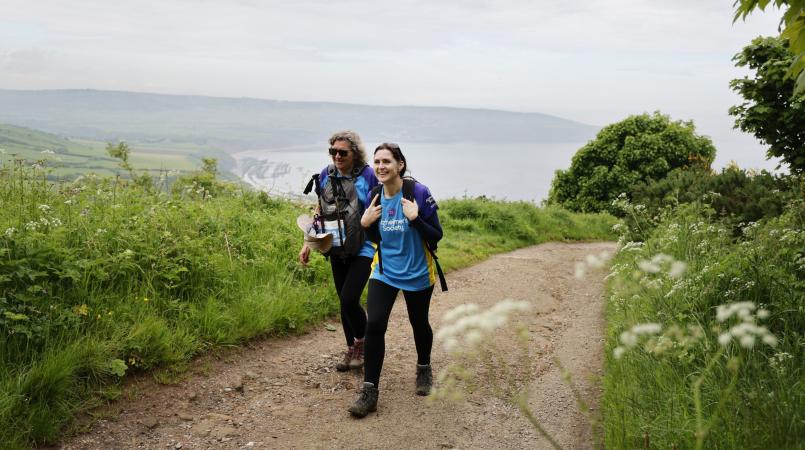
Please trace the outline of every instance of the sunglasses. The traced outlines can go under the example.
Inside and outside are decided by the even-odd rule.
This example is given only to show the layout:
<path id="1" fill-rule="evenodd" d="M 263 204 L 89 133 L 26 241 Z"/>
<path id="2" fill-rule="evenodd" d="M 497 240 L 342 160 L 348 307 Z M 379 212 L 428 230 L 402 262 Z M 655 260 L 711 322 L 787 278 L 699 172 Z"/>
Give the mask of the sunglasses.
<path id="1" fill-rule="evenodd" d="M 349 154 L 349 150 L 338 149 L 334 148 L 329 148 L 329 153 L 331 156 L 335 156 L 337 154 L 343 158 L 347 157 Z"/>

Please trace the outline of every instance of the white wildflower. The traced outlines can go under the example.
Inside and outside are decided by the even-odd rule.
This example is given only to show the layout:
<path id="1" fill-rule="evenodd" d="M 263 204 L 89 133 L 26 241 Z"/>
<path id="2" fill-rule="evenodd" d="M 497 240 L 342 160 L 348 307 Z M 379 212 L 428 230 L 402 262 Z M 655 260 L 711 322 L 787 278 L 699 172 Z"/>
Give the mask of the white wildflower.
<path id="1" fill-rule="evenodd" d="M 484 336 L 480 331 L 476 330 L 469 330 L 464 337 L 466 343 L 470 346 L 476 346 L 484 340 Z"/>
<path id="2" fill-rule="evenodd" d="M 671 265 L 671 267 L 668 273 L 670 277 L 676 279 L 681 277 L 686 272 L 687 268 L 687 263 L 680 261 L 674 261 Z"/>
<path id="3" fill-rule="evenodd" d="M 661 325 L 656 323 L 643 323 L 645 324 L 640 324 L 633 326 L 631 330 L 634 334 L 638 335 L 647 334 L 655 334 L 659 333 L 662 329 Z"/>
<path id="4" fill-rule="evenodd" d="M 443 322 L 452 322 L 459 317 L 477 312 L 479 309 L 478 305 L 470 303 L 460 305 L 448 311 L 442 318 Z"/>
<path id="5" fill-rule="evenodd" d="M 613 356 L 615 359 L 619 359 L 623 356 L 626 351 L 625 347 L 619 346 L 613 350 Z"/>
<path id="6" fill-rule="evenodd" d="M 771 347 L 776 347 L 778 341 L 776 337 L 772 334 L 768 333 L 762 336 L 762 342 Z"/>
<path id="7" fill-rule="evenodd" d="M 726 346 L 730 343 L 732 339 L 732 335 L 728 332 L 723 332 L 725 333 L 721 333 L 718 337 L 718 341 L 722 346 Z"/>
<path id="8" fill-rule="evenodd" d="M 631 241 L 622 246 L 619 251 L 623 252 L 630 251 L 639 251 L 643 248 L 644 244 L 643 242 L 637 242 Z"/>
<path id="9" fill-rule="evenodd" d="M 507 299 L 496 304 L 484 311 L 479 311 L 477 305 L 470 304 L 458 306 L 445 315 L 444 325 L 434 334 L 436 339 L 444 341 L 445 348 L 448 352 L 456 350 L 462 337 L 465 344 L 470 347 L 476 346 L 483 341 L 485 337 L 506 324 L 510 315 L 516 312 L 521 312 L 530 309 L 530 302 L 518 301 Z"/>
<path id="10" fill-rule="evenodd" d="M 586 265 L 582 262 L 577 262 L 575 265 L 574 273 L 574 277 L 577 279 L 581 279 L 585 277 L 586 271 Z"/>
<path id="11" fill-rule="evenodd" d="M 10 237 L 17 231 L 16 228 L 12 227 L 5 229 L 5 236 Z"/>
<path id="12" fill-rule="evenodd" d="M 44 212 L 46 212 L 50 210 L 52 208 L 48 205 L 46 204 L 42 204 L 38 206 L 38 209 Z"/>
<path id="13" fill-rule="evenodd" d="M 656 273 L 660 272 L 661 268 L 658 265 L 646 260 L 641 260 L 638 264 L 639 269 L 644 272 L 649 273 Z"/>
<path id="14" fill-rule="evenodd" d="M 740 338 L 740 342 L 741 346 L 745 348 L 750 349 L 754 346 L 755 342 L 755 336 L 753 335 L 746 335 Z"/>
<path id="15" fill-rule="evenodd" d="M 761 309 L 757 311 L 757 316 L 758 318 L 763 320 L 767 319 L 770 315 L 770 312 L 766 309 Z"/>
<path id="16" fill-rule="evenodd" d="M 727 320 L 734 315 L 738 314 L 738 312 L 744 310 L 753 311 L 755 308 L 755 303 L 746 301 L 748 302 L 739 302 L 723 305 L 718 305 L 716 313 L 716 318 L 718 322 L 723 322 Z"/>
<path id="17" fill-rule="evenodd" d="M 620 342 L 627 347 L 632 347 L 636 345 L 638 340 L 638 336 L 633 333 L 629 331 L 623 331 L 620 336 Z"/>

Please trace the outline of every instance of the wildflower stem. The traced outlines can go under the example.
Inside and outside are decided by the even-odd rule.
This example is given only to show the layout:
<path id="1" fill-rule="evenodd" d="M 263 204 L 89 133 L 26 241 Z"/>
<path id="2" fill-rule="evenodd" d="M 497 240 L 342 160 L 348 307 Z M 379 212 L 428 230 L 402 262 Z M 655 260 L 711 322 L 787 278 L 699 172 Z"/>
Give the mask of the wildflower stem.
<path id="1" fill-rule="evenodd" d="M 720 347 L 714 356 L 710 360 L 705 368 L 694 382 L 692 386 L 696 416 L 696 450 L 700 450 L 703 446 L 704 440 L 708 432 L 709 426 L 705 426 L 702 414 L 703 414 L 701 402 L 701 386 L 705 377 L 724 353 L 724 347 Z"/>
<path id="2" fill-rule="evenodd" d="M 554 361 L 560 371 L 563 380 L 571 390 L 578 408 L 588 421 L 590 425 L 594 448 L 603 448 L 603 442 L 601 430 L 601 423 L 595 415 L 590 412 L 589 404 L 585 401 L 576 385 L 572 379 L 571 372 L 565 368 L 558 357 L 554 357 Z"/>
<path id="3" fill-rule="evenodd" d="M 527 396 L 523 391 L 516 397 L 516 403 L 520 411 L 540 434 L 552 445 L 554 449 L 562 450 L 562 448 L 556 440 L 545 430 L 532 413 L 528 405 Z"/>

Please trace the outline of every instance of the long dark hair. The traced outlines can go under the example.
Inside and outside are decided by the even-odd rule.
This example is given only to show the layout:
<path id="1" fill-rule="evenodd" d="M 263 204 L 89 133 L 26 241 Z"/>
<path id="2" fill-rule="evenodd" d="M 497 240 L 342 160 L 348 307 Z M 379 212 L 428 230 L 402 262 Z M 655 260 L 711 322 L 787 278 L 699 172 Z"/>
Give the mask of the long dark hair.
<path id="1" fill-rule="evenodd" d="M 396 161 L 405 163 L 402 169 L 399 174 L 401 178 L 403 177 L 408 167 L 408 165 L 405 157 L 403 154 L 399 145 L 394 143 L 382 143 L 375 149 L 374 154 L 375 154 L 380 150 L 388 150 Z"/>

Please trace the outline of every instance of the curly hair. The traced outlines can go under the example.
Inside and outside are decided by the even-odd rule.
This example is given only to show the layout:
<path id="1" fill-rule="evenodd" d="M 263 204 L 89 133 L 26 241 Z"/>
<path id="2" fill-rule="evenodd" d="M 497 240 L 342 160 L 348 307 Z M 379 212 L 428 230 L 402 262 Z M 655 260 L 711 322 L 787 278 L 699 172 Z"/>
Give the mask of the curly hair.
<path id="1" fill-rule="evenodd" d="M 348 142 L 353 153 L 353 168 L 358 168 L 363 167 L 366 163 L 366 152 L 362 141 L 360 137 L 356 132 L 349 130 L 343 130 L 335 133 L 329 138 L 329 144 L 332 146 L 335 142 L 340 141 Z"/>

